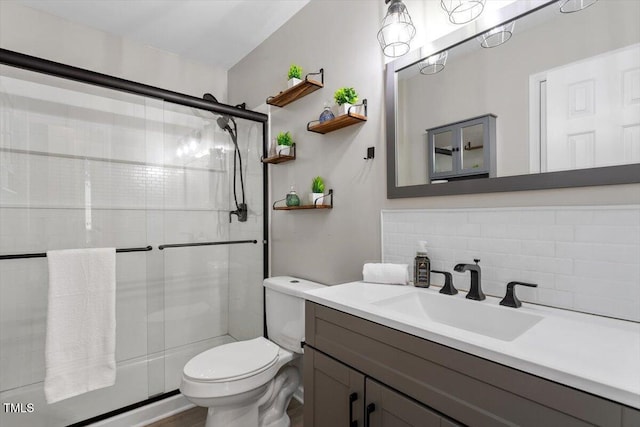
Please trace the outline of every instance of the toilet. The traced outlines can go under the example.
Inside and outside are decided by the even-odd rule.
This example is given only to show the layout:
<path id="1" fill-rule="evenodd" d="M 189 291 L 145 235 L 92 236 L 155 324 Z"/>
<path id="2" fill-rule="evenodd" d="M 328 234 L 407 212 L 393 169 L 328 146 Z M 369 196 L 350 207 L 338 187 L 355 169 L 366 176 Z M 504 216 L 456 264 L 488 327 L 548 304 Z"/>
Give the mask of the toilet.
<path id="1" fill-rule="evenodd" d="M 268 339 L 262 337 L 222 345 L 196 355 L 184 366 L 180 389 L 183 395 L 194 404 L 209 408 L 205 427 L 290 427 L 290 422 L 286 410 L 291 398 L 301 383 L 301 375 L 298 368 L 289 363 L 301 355 L 304 338 L 304 292 L 324 286 L 320 284 L 287 276 L 268 278 L 264 280 L 266 318 Z"/>

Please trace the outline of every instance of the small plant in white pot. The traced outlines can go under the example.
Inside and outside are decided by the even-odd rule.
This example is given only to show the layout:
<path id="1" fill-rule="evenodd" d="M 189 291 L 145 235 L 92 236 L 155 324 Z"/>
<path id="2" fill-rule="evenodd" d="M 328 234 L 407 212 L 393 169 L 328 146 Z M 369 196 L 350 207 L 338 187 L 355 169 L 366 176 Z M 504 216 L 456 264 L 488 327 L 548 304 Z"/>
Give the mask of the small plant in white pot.
<path id="1" fill-rule="evenodd" d="M 289 131 L 284 132 L 280 132 L 276 137 L 277 143 L 277 155 L 282 155 L 286 156 L 290 155 L 290 149 L 293 144 L 293 140 L 291 136 Z"/>
<path id="2" fill-rule="evenodd" d="M 343 87 L 334 92 L 334 100 L 338 106 L 336 115 L 341 115 L 348 114 L 349 108 L 355 104 L 358 100 L 358 96 L 354 88 L 348 87 Z"/>
<path id="3" fill-rule="evenodd" d="M 325 185 L 323 179 L 319 176 L 312 179 L 312 193 L 308 196 L 310 196 L 310 203 L 313 205 L 324 205 L 324 195 Z"/>
<path id="4" fill-rule="evenodd" d="M 301 83 L 302 75 L 302 69 L 299 65 L 292 64 L 290 67 L 288 74 L 288 87 L 290 88 L 300 83 Z"/>

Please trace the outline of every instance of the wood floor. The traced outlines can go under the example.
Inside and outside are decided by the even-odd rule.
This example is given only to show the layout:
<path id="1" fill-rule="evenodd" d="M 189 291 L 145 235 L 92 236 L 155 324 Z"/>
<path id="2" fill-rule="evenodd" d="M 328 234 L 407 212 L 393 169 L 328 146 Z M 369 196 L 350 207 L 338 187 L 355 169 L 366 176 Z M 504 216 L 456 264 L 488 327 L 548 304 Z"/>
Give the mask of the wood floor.
<path id="1" fill-rule="evenodd" d="M 207 413 L 207 409 L 202 407 L 196 407 L 186 411 L 148 425 L 147 427 L 204 427 Z M 291 420 L 291 427 L 303 427 L 303 407 L 297 400 L 292 399 L 287 411 Z"/>

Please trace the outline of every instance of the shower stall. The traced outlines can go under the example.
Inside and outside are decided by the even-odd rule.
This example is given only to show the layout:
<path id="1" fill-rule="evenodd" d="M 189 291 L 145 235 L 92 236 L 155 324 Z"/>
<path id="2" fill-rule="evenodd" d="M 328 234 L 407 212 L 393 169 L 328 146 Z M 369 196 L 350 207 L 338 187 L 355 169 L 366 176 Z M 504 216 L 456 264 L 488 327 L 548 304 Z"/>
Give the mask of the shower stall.
<path id="1" fill-rule="evenodd" d="M 9 427 L 82 425 L 89 419 L 177 392 L 184 364 L 197 353 L 216 345 L 263 336 L 263 280 L 266 266 L 265 168 L 261 162 L 265 147 L 266 115 L 9 52 L 1 51 L 0 74 L 0 401 L 0 425 Z M 47 249 L 116 247 L 116 385 L 47 405 L 43 391 L 48 282 Z M 247 220 L 239 223 L 238 207 L 241 202 L 247 204 Z M 234 123 L 237 139 L 224 125 Z"/>

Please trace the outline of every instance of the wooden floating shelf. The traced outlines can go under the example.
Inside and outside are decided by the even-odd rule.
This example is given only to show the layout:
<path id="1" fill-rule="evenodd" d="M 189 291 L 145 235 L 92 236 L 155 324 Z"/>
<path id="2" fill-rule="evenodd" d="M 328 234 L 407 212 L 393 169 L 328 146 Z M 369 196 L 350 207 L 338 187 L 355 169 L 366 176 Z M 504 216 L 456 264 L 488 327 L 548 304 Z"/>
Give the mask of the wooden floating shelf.
<path id="1" fill-rule="evenodd" d="M 334 208 L 330 205 L 304 205 L 300 206 L 290 206 L 292 207 L 286 206 L 275 207 L 272 209 L 277 210 L 299 210 L 320 209 L 330 209 Z"/>
<path id="2" fill-rule="evenodd" d="M 262 162 L 268 164 L 277 164 L 286 162 L 291 161 L 296 159 L 296 145 L 294 142 L 291 147 L 292 155 L 284 155 L 278 154 L 278 155 L 260 159 Z"/>
<path id="3" fill-rule="evenodd" d="M 272 157 L 264 158 L 262 160 L 263 163 L 272 164 L 277 164 L 295 160 L 296 156 L 281 155 L 280 156 L 276 156 Z"/>
<path id="4" fill-rule="evenodd" d="M 272 97 L 268 97 L 266 101 L 267 104 L 279 107 L 283 107 L 323 87 L 324 74 L 324 70 L 320 69 L 318 73 L 309 73 L 302 82 L 281 92 L 277 95 Z M 321 81 L 317 81 L 309 78 L 309 75 L 319 75 L 321 76 Z"/>
<path id="5" fill-rule="evenodd" d="M 333 189 L 329 189 L 329 192 L 322 198 L 324 202 L 328 197 L 331 203 L 327 204 L 320 204 L 293 206 L 276 206 L 276 204 L 287 200 L 285 199 L 287 198 L 278 200 L 273 203 L 273 210 L 302 210 L 325 209 L 333 209 Z M 317 203 L 320 198 L 316 200 L 316 204 Z"/>
<path id="6" fill-rule="evenodd" d="M 325 134 L 349 126 L 367 121 L 367 101 L 365 98 L 362 103 L 357 105 L 364 105 L 365 115 L 350 112 L 347 114 L 341 115 L 329 120 L 323 122 L 315 121 L 309 122 L 307 125 L 307 130 L 316 133 Z"/>
<path id="7" fill-rule="evenodd" d="M 333 119 L 328 120 L 324 122 L 308 126 L 308 131 L 324 134 L 349 126 L 366 121 L 367 117 L 362 115 L 353 113 L 348 114 L 339 116 Z"/>

